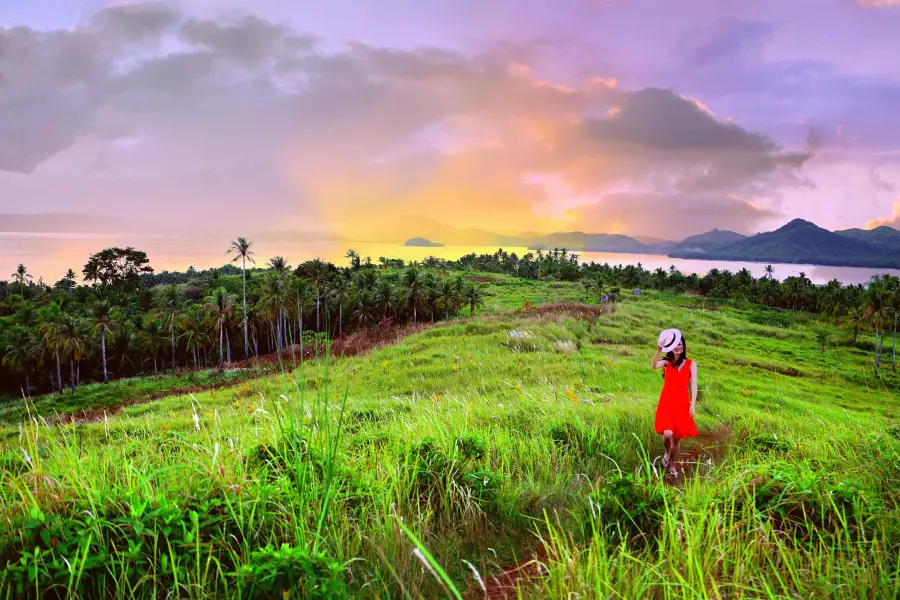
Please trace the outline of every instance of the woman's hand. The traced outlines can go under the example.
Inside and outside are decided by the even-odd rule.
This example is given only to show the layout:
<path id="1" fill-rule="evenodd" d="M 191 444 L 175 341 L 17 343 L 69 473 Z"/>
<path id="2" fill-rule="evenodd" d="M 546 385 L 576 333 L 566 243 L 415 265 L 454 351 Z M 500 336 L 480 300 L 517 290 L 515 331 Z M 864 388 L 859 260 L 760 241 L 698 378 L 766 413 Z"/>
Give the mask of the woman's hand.
<path id="1" fill-rule="evenodd" d="M 692 401 L 690 405 L 689 414 L 691 418 L 693 418 L 695 414 L 695 402 Z"/>

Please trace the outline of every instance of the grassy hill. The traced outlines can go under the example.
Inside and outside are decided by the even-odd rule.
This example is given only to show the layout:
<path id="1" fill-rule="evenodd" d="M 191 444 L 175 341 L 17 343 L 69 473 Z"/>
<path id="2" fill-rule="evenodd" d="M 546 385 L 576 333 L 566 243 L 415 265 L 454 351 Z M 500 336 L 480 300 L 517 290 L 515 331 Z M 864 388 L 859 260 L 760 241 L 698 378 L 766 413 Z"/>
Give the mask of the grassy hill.
<path id="1" fill-rule="evenodd" d="M 519 588 L 521 598 L 888 598 L 897 596 L 900 499 L 897 379 L 874 379 L 868 355 L 852 348 L 822 345 L 816 333 L 827 330 L 806 315 L 720 307 L 688 298 L 652 295 L 605 307 L 576 305 L 583 292 L 576 284 L 535 282 L 490 276 L 492 294 L 481 314 L 432 327 L 364 356 L 308 363 L 280 374 L 219 389 L 201 389 L 113 410 L 107 420 L 59 426 L 7 414 L 0 442 L 0 597 L 32 597 L 56 584 L 83 598 L 107 596 L 146 598 L 179 588 L 192 598 L 501 598 L 504 588 Z M 656 477 L 661 444 L 651 425 L 662 379 L 648 365 L 659 330 L 674 325 L 685 331 L 689 354 L 699 365 L 698 423 L 702 436 L 683 443 L 683 476 L 672 486 Z M 79 392 L 83 408 L 95 397 Z"/>

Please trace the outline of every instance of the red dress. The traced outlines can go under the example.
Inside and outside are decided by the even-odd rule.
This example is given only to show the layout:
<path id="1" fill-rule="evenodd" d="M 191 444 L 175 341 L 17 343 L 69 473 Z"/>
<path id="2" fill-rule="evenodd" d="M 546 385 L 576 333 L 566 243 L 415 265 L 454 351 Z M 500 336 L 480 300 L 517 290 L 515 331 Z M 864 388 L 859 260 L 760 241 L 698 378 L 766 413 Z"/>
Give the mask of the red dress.
<path id="1" fill-rule="evenodd" d="M 680 370 L 668 363 L 664 369 L 664 383 L 656 413 L 655 422 L 655 429 L 658 434 L 662 434 L 667 430 L 671 430 L 675 438 L 686 438 L 698 436 L 698 432 L 694 420 L 690 415 L 690 384 L 692 361 L 688 358 L 682 365 Z"/>

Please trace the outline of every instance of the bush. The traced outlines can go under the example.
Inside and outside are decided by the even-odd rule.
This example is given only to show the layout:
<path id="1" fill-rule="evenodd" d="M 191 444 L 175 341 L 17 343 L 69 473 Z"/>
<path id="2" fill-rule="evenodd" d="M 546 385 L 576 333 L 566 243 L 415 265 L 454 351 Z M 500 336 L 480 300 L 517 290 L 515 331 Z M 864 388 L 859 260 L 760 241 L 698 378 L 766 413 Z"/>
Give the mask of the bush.
<path id="1" fill-rule="evenodd" d="M 304 549 L 283 544 L 279 549 L 274 549 L 272 545 L 267 545 L 264 549 L 252 552 L 250 562 L 239 567 L 235 573 L 240 585 L 247 591 L 247 597 L 280 599 L 296 593 L 298 598 L 313 600 L 347 597 L 348 593 L 344 580 L 342 567 L 334 560 L 322 555 L 311 555 Z"/>
<path id="2" fill-rule="evenodd" d="M 412 498 L 421 505 L 430 505 L 435 512 L 445 512 L 456 504 L 448 501 L 452 497 L 461 497 L 465 501 L 471 500 L 479 510 L 487 510 L 496 506 L 499 490 L 505 478 L 501 475 L 489 470 L 476 468 L 473 464 L 484 457 L 484 443 L 473 435 L 457 438 L 451 453 L 446 453 L 434 440 L 426 439 L 411 447 L 406 457 L 406 464 L 412 471 L 410 479 L 412 484 L 410 491 Z"/>
<path id="3" fill-rule="evenodd" d="M 599 459 L 606 458 L 617 462 L 622 454 L 622 449 L 618 446 L 600 436 L 597 431 L 587 428 L 582 425 L 567 421 L 554 424 L 550 427 L 547 434 L 556 446 L 569 452 L 578 459 Z"/>
<path id="4" fill-rule="evenodd" d="M 598 489 L 590 495 L 588 509 L 590 522 L 612 543 L 624 541 L 633 546 L 644 547 L 658 536 L 666 511 L 668 494 L 666 489 L 660 485 L 635 480 L 631 474 L 617 475 L 610 479 L 607 486 Z"/>

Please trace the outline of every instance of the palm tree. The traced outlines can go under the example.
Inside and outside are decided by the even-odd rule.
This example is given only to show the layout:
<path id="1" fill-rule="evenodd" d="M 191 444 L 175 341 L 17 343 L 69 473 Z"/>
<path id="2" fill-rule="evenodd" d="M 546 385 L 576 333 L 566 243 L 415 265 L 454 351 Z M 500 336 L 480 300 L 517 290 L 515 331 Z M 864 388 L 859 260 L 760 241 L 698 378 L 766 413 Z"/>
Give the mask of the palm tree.
<path id="1" fill-rule="evenodd" d="M 803 289 L 799 280 L 795 277 L 789 277 L 785 283 L 785 299 L 793 310 L 797 310 L 802 303 L 803 299 Z"/>
<path id="2" fill-rule="evenodd" d="M 101 341 L 101 353 L 104 379 L 104 383 L 108 383 L 107 357 L 106 350 L 106 332 L 116 329 L 120 326 L 108 300 L 104 299 L 97 302 L 89 309 L 89 316 L 93 325 L 94 331 L 100 335 Z"/>
<path id="3" fill-rule="evenodd" d="M 195 304 L 188 307 L 184 312 L 179 319 L 182 332 L 177 338 L 183 341 L 185 349 L 191 356 L 193 361 L 194 369 L 198 370 L 200 366 L 200 352 L 207 347 L 208 338 L 207 331 L 211 325 L 200 307 Z"/>
<path id="4" fill-rule="evenodd" d="M 378 309 L 378 304 L 374 292 L 367 290 L 360 291 L 357 300 L 358 300 L 357 309 L 352 313 L 359 327 L 366 327 L 371 325 L 375 322 Z"/>
<path id="5" fill-rule="evenodd" d="M 32 282 L 33 276 L 27 273 L 27 269 L 24 264 L 19 264 L 17 267 L 16 272 L 11 275 L 15 284 L 19 286 L 20 290 L 20 293 L 24 294 L 25 289 L 28 283 Z"/>
<path id="6" fill-rule="evenodd" d="M 73 394 L 77 383 L 75 365 L 81 361 L 86 353 L 87 347 L 87 334 L 85 324 L 79 317 L 69 314 L 64 314 L 59 326 L 56 340 L 58 349 L 63 359 L 70 361 L 70 382 Z"/>
<path id="7" fill-rule="evenodd" d="M 312 281 L 316 294 L 316 332 L 321 332 L 320 319 L 321 291 L 327 282 L 328 278 L 328 266 L 317 258 L 310 261 L 304 266 Z"/>
<path id="8" fill-rule="evenodd" d="M 164 329 L 159 320 L 149 315 L 144 318 L 142 327 L 137 334 L 137 343 L 138 347 L 152 354 L 154 367 L 154 375 L 158 374 L 158 354 L 159 350 L 167 340 Z M 163 369 L 165 374 L 165 361 L 163 361 Z"/>
<path id="9" fill-rule="evenodd" d="M 67 293 L 71 294 L 72 290 L 77 282 L 77 276 L 73 269 L 69 268 L 64 277 L 66 284 Z"/>
<path id="10" fill-rule="evenodd" d="M 252 256 L 254 254 L 251 248 L 252 242 L 238 236 L 237 240 L 232 242 L 226 254 L 235 254 L 234 258 L 231 262 L 235 262 L 240 258 L 242 262 L 243 306 L 243 322 L 245 359 L 249 358 L 248 321 L 247 314 L 246 271 L 246 263 L 249 259 L 255 266 L 255 261 Z"/>
<path id="11" fill-rule="evenodd" d="M 353 283 L 357 290 L 362 291 L 373 291 L 378 281 L 377 273 L 371 269 L 364 269 L 353 274 Z"/>
<path id="12" fill-rule="evenodd" d="M 853 331 L 852 342 L 855 347 L 857 344 L 859 330 L 867 324 L 867 315 L 865 307 L 862 305 L 855 305 L 850 308 L 847 314 L 847 324 L 853 327 Z"/>
<path id="13" fill-rule="evenodd" d="M 381 312 L 383 318 L 387 317 L 388 311 L 392 310 L 394 305 L 395 289 L 391 283 L 387 278 L 382 277 L 378 282 L 375 288 L 374 295 L 375 300 L 378 307 Z"/>
<path id="14" fill-rule="evenodd" d="M 264 274 L 261 280 L 259 290 L 260 297 L 257 306 L 260 314 L 268 317 L 271 329 L 274 334 L 277 351 L 281 354 L 282 342 L 282 318 L 286 296 L 286 280 L 277 272 L 271 271 Z"/>
<path id="15" fill-rule="evenodd" d="M 402 282 L 404 295 L 407 306 L 412 308 L 413 314 L 413 322 L 417 323 L 418 308 L 427 298 L 427 292 L 421 273 L 415 268 L 410 268 L 403 272 Z"/>
<path id="16" fill-rule="evenodd" d="M 768 307 L 777 300 L 779 291 L 777 282 L 772 279 L 765 279 L 760 282 L 760 300 Z"/>
<path id="17" fill-rule="evenodd" d="M 283 256 L 276 256 L 270 259 L 269 264 L 270 268 L 275 271 L 280 275 L 285 275 L 290 269 L 290 267 L 286 260 Z"/>
<path id="18" fill-rule="evenodd" d="M 338 305 L 339 315 L 339 337 L 342 337 L 343 307 L 345 302 L 350 299 L 351 283 L 346 277 L 340 276 L 333 282 L 331 293 Z"/>
<path id="19" fill-rule="evenodd" d="M 232 310 L 232 306 L 230 297 L 224 288 L 220 287 L 213 291 L 211 295 L 207 300 L 207 304 L 205 308 L 213 317 L 215 322 L 215 327 L 218 331 L 219 339 L 219 373 L 224 372 L 225 355 L 224 354 L 224 330 L 227 319 Z"/>
<path id="20" fill-rule="evenodd" d="M 457 310 L 460 300 L 460 296 L 453 282 L 445 279 L 437 287 L 435 291 L 436 295 L 436 308 L 444 309 L 444 315 L 448 317 Z"/>
<path id="21" fill-rule="evenodd" d="M 474 313 L 475 308 L 484 305 L 484 296 L 481 287 L 471 284 L 466 288 L 465 297 L 470 306 L 470 313 Z"/>
<path id="22" fill-rule="evenodd" d="M 44 351 L 55 356 L 57 389 L 60 393 L 64 390 L 61 375 L 61 360 L 58 340 L 62 321 L 65 314 L 63 298 L 59 298 L 41 309 L 40 316 L 39 334 L 41 335 L 41 346 Z"/>
<path id="23" fill-rule="evenodd" d="M 824 314 L 833 317 L 835 329 L 839 326 L 840 319 L 847 311 L 847 295 L 846 290 L 837 279 L 831 281 L 823 288 L 818 304 L 818 309 Z"/>
<path id="24" fill-rule="evenodd" d="M 769 280 L 773 279 L 774 272 L 774 268 L 773 265 L 769 264 L 770 265 L 766 265 L 764 269 L 765 275 Z"/>
<path id="25" fill-rule="evenodd" d="M 304 278 L 296 277 L 291 281 L 290 288 L 290 293 L 296 300 L 296 313 L 299 335 L 300 346 L 302 350 L 303 336 L 304 306 L 310 294 L 310 285 Z"/>
<path id="26" fill-rule="evenodd" d="M 590 299 L 593 293 L 596 289 L 596 281 L 590 278 L 584 278 L 581 282 L 585 296 L 584 296 L 586 301 Z"/>
<path id="27" fill-rule="evenodd" d="M 353 270 L 359 270 L 361 265 L 360 260 L 360 255 L 356 251 L 349 248 L 345 256 L 350 260 L 350 265 Z"/>
<path id="28" fill-rule="evenodd" d="M 157 314 L 163 318 L 166 327 L 170 329 L 171 339 L 172 363 L 173 375 L 177 368 L 176 345 L 176 336 L 175 332 L 177 324 L 183 313 L 183 309 L 184 299 L 180 289 L 177 284 L 172 284 L 162 288 L 158 295 L 158 305 L 156 310 Z"/>
<path id="29" fill-rule="evenodd" d="M 13 371 L 24 374 L 25 386 L 24 392 L 25 397 L 30 397 L 30 372 L 37 360 L 37 344 L 29 330 L 23 326 L 16 326 L 7 335 L 2 363 Z"/>
<path id="30" fill-rule="evenodd" d="M 885 277 L 885 284 L 887 288 L 887 302 L 890 308 L 893 319 L 892 363 L 892 370 L 896 372 L 897 368 L 896 352 L 897 342 L 898 316 L 900 318 L 900 278 L 893 276 Z"/>
<path id="31" fill-rule="evenodd" d="M 867 292 L 865 299 L 865 307 L 867 319 L 875 331 L 875 368 L 876 374 L 880 367 L 883 349 L 883 336 L 884 326 L 890 314 L 890 308 L 888 302 L 887 280 L 880 276 L 874 276 Z"/>

